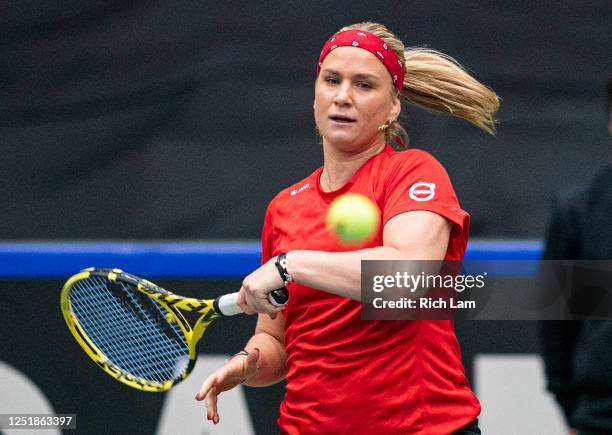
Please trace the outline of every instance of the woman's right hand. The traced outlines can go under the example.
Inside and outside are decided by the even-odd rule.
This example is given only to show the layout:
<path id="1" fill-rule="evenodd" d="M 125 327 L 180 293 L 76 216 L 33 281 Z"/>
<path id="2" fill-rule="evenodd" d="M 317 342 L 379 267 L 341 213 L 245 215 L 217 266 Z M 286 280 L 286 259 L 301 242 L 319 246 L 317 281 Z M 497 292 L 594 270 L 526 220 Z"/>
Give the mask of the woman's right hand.
<path id="1" fill-rule="evenodd" d="M 195 399 L 199 401 L 205 400 L 207 411 L 207 419 L 212 420 L 214 424 L 219 423 L 220 419 L 217 410 L 217 404 L 218 396 L 223 392 L 234 388 L 255 375 L 258 369 L 257 363 L 259 358 L 259 349 L 255 348 L 246 355 L 239 354 L 227 360 L 223 366 L 218 369 L 205 380 L 200 389 L 196 394 Z"/>

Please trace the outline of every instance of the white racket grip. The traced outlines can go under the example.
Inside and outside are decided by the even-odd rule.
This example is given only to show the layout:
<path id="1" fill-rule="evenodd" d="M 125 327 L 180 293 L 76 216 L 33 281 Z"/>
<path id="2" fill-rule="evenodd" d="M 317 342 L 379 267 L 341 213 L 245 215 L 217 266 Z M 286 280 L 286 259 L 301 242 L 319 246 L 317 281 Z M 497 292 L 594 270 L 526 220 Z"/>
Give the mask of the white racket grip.
<path id="1" fill-rule="evenodd" d="M 214 302 L 214 309 L 224 316 L 231 316 L 243 313 L 242 308 L 237 303 L 239 292 L 234 292 L 236 293 L 227 294 L 217 297 Z M 267 296 L 271 304 L 276 307 L 284 307 L 288 300 L 289 296 L 286 288 L 285 287 L 273 291 Z"/>
<path id="2" fill-rule="evenodd" d="M 231 316 L 243 313 L 243 311 L 237 303 L 239 292 L 228 294 L 220 296 L 217 300 L 217 307 L 221 314 L 225 316 Z"/>

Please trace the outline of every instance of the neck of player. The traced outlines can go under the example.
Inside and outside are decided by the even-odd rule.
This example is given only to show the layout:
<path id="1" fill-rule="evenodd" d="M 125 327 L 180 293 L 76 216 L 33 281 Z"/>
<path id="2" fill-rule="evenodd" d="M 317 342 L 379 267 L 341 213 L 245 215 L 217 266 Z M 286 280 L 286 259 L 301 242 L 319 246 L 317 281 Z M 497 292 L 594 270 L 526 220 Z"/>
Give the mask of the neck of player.
<path id="1" fill-rule="evenodd" d="M 321 186 L 323 190 L 327 192 L 336 190 L 342 187 L 364 163 L 384 149 L 385 144 L 383 136 L 381 139 L 370 145 L 359 150 L 346 150 L 333 146 L 325 141 L 323 141 L 324 159 L 324 168 L 321 177 Z"/>

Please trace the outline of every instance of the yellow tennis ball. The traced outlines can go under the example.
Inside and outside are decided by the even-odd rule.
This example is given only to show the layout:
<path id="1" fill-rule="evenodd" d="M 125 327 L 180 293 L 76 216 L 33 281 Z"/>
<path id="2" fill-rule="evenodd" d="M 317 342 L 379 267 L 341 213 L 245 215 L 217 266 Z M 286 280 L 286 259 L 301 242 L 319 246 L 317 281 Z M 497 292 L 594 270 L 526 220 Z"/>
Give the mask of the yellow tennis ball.
<path id="1" fill-rule="evenodd" d="M 380 224 L 380 215 L 378 207 L 368 198 L 364 195 L 353 193 L 348 193 L 338 197 L 331 203 L 327 212 L 326 221 L 327 225 L 336 235 L 341 241 L 347 244 L 356 244 L 371 240 L 376 233 Z"/>

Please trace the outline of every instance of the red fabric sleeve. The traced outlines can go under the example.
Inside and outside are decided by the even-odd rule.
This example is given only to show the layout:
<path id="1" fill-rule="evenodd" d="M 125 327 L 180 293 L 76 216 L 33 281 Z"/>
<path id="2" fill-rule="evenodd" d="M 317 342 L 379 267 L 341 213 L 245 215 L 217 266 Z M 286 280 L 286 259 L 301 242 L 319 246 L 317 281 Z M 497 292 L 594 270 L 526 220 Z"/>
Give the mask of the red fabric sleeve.
<path id="1" fill-rule="evenodd" d="M 272 203 L 267 208 L 265 216 L 262 231 L 262 235 L 261 239 L 262 247 L 261 264 L 266 263 L 272 256 L 272 225 L 271 221 L 272 219 L 271 214 Z"/>
<path id="2" fill-rule="evenodd" d="M 432 156 L 424 151 L 416 150 L 409 152 L 398 153 L 394 156 L 397 160 L 389 167 L 389 171 L 385 179 L 385 201 L 382 215 L 383 225 L 394 216 L 404 212 L 419 210 L 430 211 L 440 215 L 453 223 L 453 229 L 451 235 L 451 243 L 460 242 L 466 243 L 469 230 L 469 214 L 460 208 L 459 203 L 447 173 L 443 166 Z"/>

